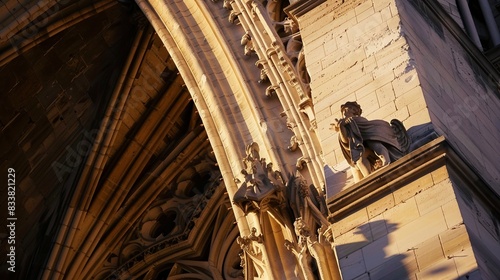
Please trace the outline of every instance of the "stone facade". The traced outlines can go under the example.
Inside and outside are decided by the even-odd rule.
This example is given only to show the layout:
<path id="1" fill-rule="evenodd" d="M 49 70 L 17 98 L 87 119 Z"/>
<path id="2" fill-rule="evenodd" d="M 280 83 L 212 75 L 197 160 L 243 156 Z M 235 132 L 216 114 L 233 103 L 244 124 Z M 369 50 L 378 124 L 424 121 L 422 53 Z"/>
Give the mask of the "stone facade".
<path id="1" fill-rule="evenodd" d="M 358 0 L 268 1 L 229 0 L 219 1 L 98 1 L 47 1 L 43 5 L 6 1 L 1 17 L 0 80 L 5 91 L 1 93 L 1 143 L 10 148 L 1 153 L 1 166 L 16 169 L 16 270 L 10 273 L 7 255 L 0 272 L 13 279 L 382 279 L 424 279 L 443 278 L 494 279 L 499 273 L 499 190 L 500 128 L 498 78 L 491 52 L 486 56 L 465 34 L 469 27 L 455 1 Z M 358 101 L 367 120 L 399 120 L 406 128 L 411 144 L 408 154 L 355 183 L 331 124 L 341 117 L 340 105 L 348 101 Z M 8 243 L 11 232 L 2 233 L 2 249 L 13 251 Z"/>
<path id="2" fill-rule="evenodd" d="M 465 206 L 460 198 L 464 194 L 456 186 L 466 188 L 478 183 L 465 182 L 455 185 L 445 171 L 440 176 L 447 179 L 440 183 L 430 179 L 437 170 L 407 184 L 399 190 L 360 207 L 337 208 L 336 201 L 341 201 L 362 184 L 352 185 L 352 179 L 339 147 L 337 135 L 329 129 L 334 118 L 340 118 L 340 104 L 355 100 L 362 106 L 364 115 L 369 119 L 400 119 L 410 131 L 430 122 L 437 133 L 446 137 L 450 144 L 488 184 L 498 196 L 497 148 L 490 145 L 499 138 L 498 117 L 494 108 L 498 108 L 498 85 L 487 70 L 474 60 L 474 55 L 464 50 L 463 44 L 446 24 L 439 21 L 431 6 L 415 1 L 349 1 L 345 3 L 326 1 L 299 18 L 311 81 L 313 100 L 317 114 L 318 127 L 328 172 L 327 197 L 331 198 L 330 212 L 348 211 L 354 214 L 338 217 L 333 226 L 336 230 L 337 250 L 344 279 L 381 279 L 392 277 L 425 279 L 431 277 L 457 278 L 465 275 L 493 280 L 495 267 L 480 265 L 482 252 L 488 243 L 498 247 L 498 233 L 493 233 L 484 243 L 474 236 L 476 225 L 472 218 L 465 222 L 465 213 L 478 206 Z M 466 239 L 460 248 L 450 248 L 441 242 L 456 232 L 463 232 L 452 238 Z M 448 250 L 465 250 L 463 262 L 449 261 L 455 258 L 439 252 L 438 247 Z M 495 206 L 490 205 L 484 214 L 492 228 L 498 228 Z M 394 222 L 383 215 L 402 218 L 409 220 Z M 408 192 L 412 199 L 398 197 L 398 192 Z M 480 227 L 485 236 L 490 236 L 491 230 Z M 391 211 L 399 207 L 414 207 L 410 209 Z M 490 257 L 483 257 L 494 263 L 499 261 Z M 485 250 L 484 256 L 491 256 L 492 251 Z M 441 205 L 442 209 L 426 212 Z M 414 190 L 414 184 L 424 189 Z M 419 228 L 425 229 L 425 234 L 418 232 Z M 453 196 L 460 197 L 449 203 Z M 446 3 L 441 3 L 446 7 L 453 8 Z"/>

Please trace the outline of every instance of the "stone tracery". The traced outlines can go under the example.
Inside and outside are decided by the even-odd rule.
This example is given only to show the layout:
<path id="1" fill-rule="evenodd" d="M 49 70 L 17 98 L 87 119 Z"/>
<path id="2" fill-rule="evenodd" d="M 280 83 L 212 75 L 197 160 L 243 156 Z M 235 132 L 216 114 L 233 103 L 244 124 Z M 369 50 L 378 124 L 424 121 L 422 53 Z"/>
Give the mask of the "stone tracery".
<path id="1" fill-rule="evenodd" d="M 109 255 L 106 263 L 99 274 L 98 279 L 118 279 L 134 275 L 143 268 L 145 259 L 157 259 L 159 266 L 148 271 L 150 277 L 168 272 L 170 279 L 182 279 L 184 273 L 198 273 L 207 277 L 212 277 L 218 273 L 225 275 L 224 279 L 241 279 L 241 267 L 235 267 L 234 258 L 240 251 L 235 249 L 237 232 L 235 227 L 221 226 L 212 228 L 215 232 L 211 234 L 208 222 L 212 220 L 228 224 L 235 219 L 228 212 L 223 191 L 223 182 L 213 160 L 207 157 L 196 162 L 177 176 L 175 182 L 169 185 L 165 189 L 136 223 L 135 230 L 131 231 L 119 249 Z M 207 271 L 202 267 L 208 267 L 207 261 L 191 262 L 189 257 L 190 253 L 186 253 L 186 259 L 169 259 L 169 255 L 176 251 L 190 249 L 193 237 L 205 239 L 210 244 L 210 237 L 218 234 L 229 235 L 211 246 L 225 250 L 214 254 L 227 254 L 222 263 L 211 264 L 219 269 L 218 271 Z M 202 213 L 208 207 L 212 207 L 217 211 L 205 211 L 202 222 L 200 220 Z M 203 242 L 196 246 L 208 246 Z M 198 231 L 209 231 L 203 234 Z M 212 217 L 206 215 L 211 212 Z M 220 218 L 214 218 L 220 214 Z M 233 231 L 230 235 L 228 231 Z"/>

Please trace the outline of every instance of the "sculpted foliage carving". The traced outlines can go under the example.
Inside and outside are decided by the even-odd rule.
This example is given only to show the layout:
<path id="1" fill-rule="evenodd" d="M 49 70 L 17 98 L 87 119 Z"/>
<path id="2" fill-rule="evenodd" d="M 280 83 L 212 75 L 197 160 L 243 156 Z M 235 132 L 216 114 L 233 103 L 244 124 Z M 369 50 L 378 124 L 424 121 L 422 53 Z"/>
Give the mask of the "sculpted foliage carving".
<path id="1" fill-rule="evenodd" d="M 274 171 L 273 168 L 272 163 L 266 164 L 266 160 L 260 157 L 258 144 L 255 142 L 247 146 L 246 152 L 247 156 L 243 160 L 244 169 L 240 172 L 244 175 L 244 180 L 234 195 L 233 202 L 238 206 L 246 213 L 258 211 L 269 204 L 275 205 L 279 205 L 283 203 L 284 199 L 282 192 L 284 189 L 285 183 L 281 174 L 279 171 Z"/>

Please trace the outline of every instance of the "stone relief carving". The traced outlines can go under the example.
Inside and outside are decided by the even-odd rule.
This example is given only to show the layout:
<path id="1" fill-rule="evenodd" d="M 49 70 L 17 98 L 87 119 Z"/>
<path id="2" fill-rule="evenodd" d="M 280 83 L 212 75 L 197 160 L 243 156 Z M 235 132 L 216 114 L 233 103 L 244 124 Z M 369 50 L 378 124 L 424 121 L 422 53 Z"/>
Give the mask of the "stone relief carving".
<path id="1" fill-rule="evenodd" d="M 255 243 L 262 244 L 263 242 L 263 238 L 261 233 L 257 235 L 257 231 L 255 227 L 251 229 L 251 234 L 247 236 L 242 237 L 238 237 L 237 241 L 241 248 L 247 253 L 255 260 L 260 259 L 261 250 L 260 250 L 259 246 L 256 246 Z"/>
<path id="2" fill-rule="evenodd" d="M 152 255 L 187 240 L 197 220 L 210 199 L 211 199 L 220 183 L 221 176 L 215 164 L 215 160 L 210 155 L 194 161 L 192 165 L 184 169 L 171 184 L 170 183 L 149 207 L 138 221 L 120 247 L 108 257 L 108 261 L 104 265 L 102 272 L 102 279 L 117 279 L 126 274 L 129 269 L 141 263 L 147 256 Z"/>
<path id="3" fill-rule="evenodd" d="M 315 279 L 316 274 L 327 275 L 332 275 L 332 267 L 337 267 L 333 245 L 333 235 L 330 228 L 331 224 L 327 219 L 327 207 L 324 199 L 313 185 L 308 185 L 306 181 L 297 170 L 296 176 L 291 176 L 286 184 L 281 175 L 278 171 L 273 171 L 271 164 L 266 164 L 264 159 L 260 159 L 258 146 L 255 142 L 247 146 L 246 156 L 243 160 L 244 169 L 242 170 L 245 180 L 240 186 L 234 196 L 233 202 L 247 214 L 254 211 L 260 219 L 267 219 L 271 216 L 282 225 L 289 225 L 287 230 L 296 229 L 292 232 L 288 232 L 285 236 L 296 236 L 292 238 L 285 238 L 284 246 L 289 249 L 296 260 L 298 275 L 303 279 Z M 265 228 L 261 229 L 263 233 L 257 234 L 257 229 L 253 228 L 250 236 L 238 238 L 238 242 L 243 250 L 242 263 L 247 266 L 243 269 L 248 273 L 255 272 L 257 276 L 261 275 L 257 271 L 261 271 L 262 260 L 260 247 L 265 238 L 280 240 L 284 237 L 276 237 L 275 233 Z M 330 261 L 324 261 L 323 258 L 334 259 Z M 318 271 L 313 271 L 313 267 L 318 267 Z M 289 223 L 295 219 L 294 225 Z M 266 211 L 272 215 L 265 215 Z"/>
<path id="4" fill-rule="evenodd" d="M 240 186 L 234 196 L 233 202 L 242 209 L 247 214 L 250 212 L 260 210 L 265 204 L 272 203 L 274 206 L 283 203 L 284 199 L 282 192 L 285 186 L 285 184 L 280 172 L 273 170 L 272 163 L 266 164 L 265 159 L 259 157 L 259 145 L 255 142 L 247 146 L 246 152 L 247 156 L 243 160 L 244 169 L 240 172 L 244 175 L 244 181 Z"/>
<path id="5" fill-rule="evenodd" d="M 328 210 L 324 199 L 318 192 L 313 185 L 308 185 L 298 172 L 288 185 L 289 191 L 291 195 L 289 204 L 295 217 L 294 227 L 297 238 L 297 242 L 292 242 L 288 241 L 285 245 L 292 251 L 301 267 L 304 274 L 304 279 L 316 279 L 310 267 L 317 267 L 317 272 L 323 277 L 320 279 L 340 279 L 336 272 L 338 268 L 334 248 L 334 240 L 330 222 L 326 219 Z M 311 266 L 311 260 L 315 260 L 315 265 Z"/>
<path id="6" fill-rule="evenodd" d="M 240 42 L 243 47 L 244 45 L 244 53 L 247 57 L 248 56 L 255 52 L 255 50 L 250 33 L 247 31 L 242 37 L 241 42 Z"/>
<path id="7" fill-rule="evenodd" d="M 262 259 L 263 238 L 262 234 L 257 234 L 257 229 L 252 227 L 250 235 L 237 238 L 237 242 L 240 246 L 243 251 L 240 255 L 241 261 L 240 265 L 243 269 L 244 276 L 246 275 L 245 279 L 253 279 L 255 276 L 262 275 L 264 271 L 265 265 Z"/>
<path id="8" fill-rule="evenodd" d="M 361 116 L 362 110 L 360 105 L 356 102 L 347 102 L 340 107 L 343 118 L 337 119 L 335 123 L 332 123 L 333 129 L 339 133 L 339 140 L 342 152 L 345 158 L 351 167 L 355 181 L 358 181 L 367 176 L 374 171 L 398 159 L 407 153 L 411 144 L 411 141 L 406 132 L 404 125 L 399 120 L 394 119 L 389 123 L 382 120 L 368 120 Z"/>
<path id="9" fill-rule="evenodd" d="M 306 68 L 302 40 L 298 24 L 295 20 L 288 18 L 283 9 L 288 5 L 290 1 L 268 0 L 250 1 L 226 0 L 222 2 L 224 8 L 230 11 L 229 21 L 233 23 L 237 23 L 243 27 L 245 33 L 240 42 L 244 49 L 244 55 L 249 56 L 256 53 L 259 59 L 255 65 L 261 69 L 259 83 L 271 83 L 264 92 L 267 97 L 276 96 L 278 91 L 299 96 L 299 104 L 294 105 L 305 113 L 300 117 L 306 120 L 306 124 L 312 130 L 317 129 L 314 110 L 310 103 L 311 96 L 309 83 L 310 78 Z M 273 33 L 262 29 L 262 36 L 258 37 L 254 30 L 244 23 L 253 21 L 255 26 L 264 25 L 271 26 Z M 281 85 L 284 81 L 287 85 L 283 89 Z M 246 20 L 241 19 L 247 14 L 248 13 Z M 266 50 L 262 53 L 255 50 Z M 259 41 L 259 37 L 266 38 Z"/>

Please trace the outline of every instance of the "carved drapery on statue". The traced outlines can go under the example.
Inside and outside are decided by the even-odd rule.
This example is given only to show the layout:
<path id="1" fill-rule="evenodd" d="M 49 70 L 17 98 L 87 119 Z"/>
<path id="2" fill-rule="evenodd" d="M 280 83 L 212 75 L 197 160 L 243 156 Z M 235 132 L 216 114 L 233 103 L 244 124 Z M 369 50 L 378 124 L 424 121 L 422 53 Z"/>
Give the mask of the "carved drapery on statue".
<path id="1" fill-rule="evenodd" d="M 363 143 L 367 141 L 375 141 L 383 143 L 389 152 L 391 162 L 397 160 L 403 155 L 400 144 L 395 136 L 392 128 L 389 123 L 381 120 L 367 120 L 366 118 L 359 116 L 353 116 L 345 119 L 343 124 L 346 130 L 346 138 L 348 138 L 348 143 L 340 142 L 343 154 L 351 166 L 354 166 L 357 161 L 362 157 L 365 152 L 365 146 L 370 146 Z M 369 158 L 370 162 L 373 165 L 377 164 L 375 159 Z"/>
<path id="2" fill-rule="evenodd" d="M 344 157 L 353 169 L 353 174 L 356 181 L 367 176 L 372 172 L 381 167 L 385 166 L 394 161 L 400 158 L 407 153 L 411 143 L 404 126 L 399 120 L 394 119 L 389 123 L 383 120 L 368 120 L 361 116 L 362 111 L 360 105 L 355 102 L 347 102 L 340 106 L 343 118 L 334 122 L 335 130 L 339 132 L 339 142 Z"/>

